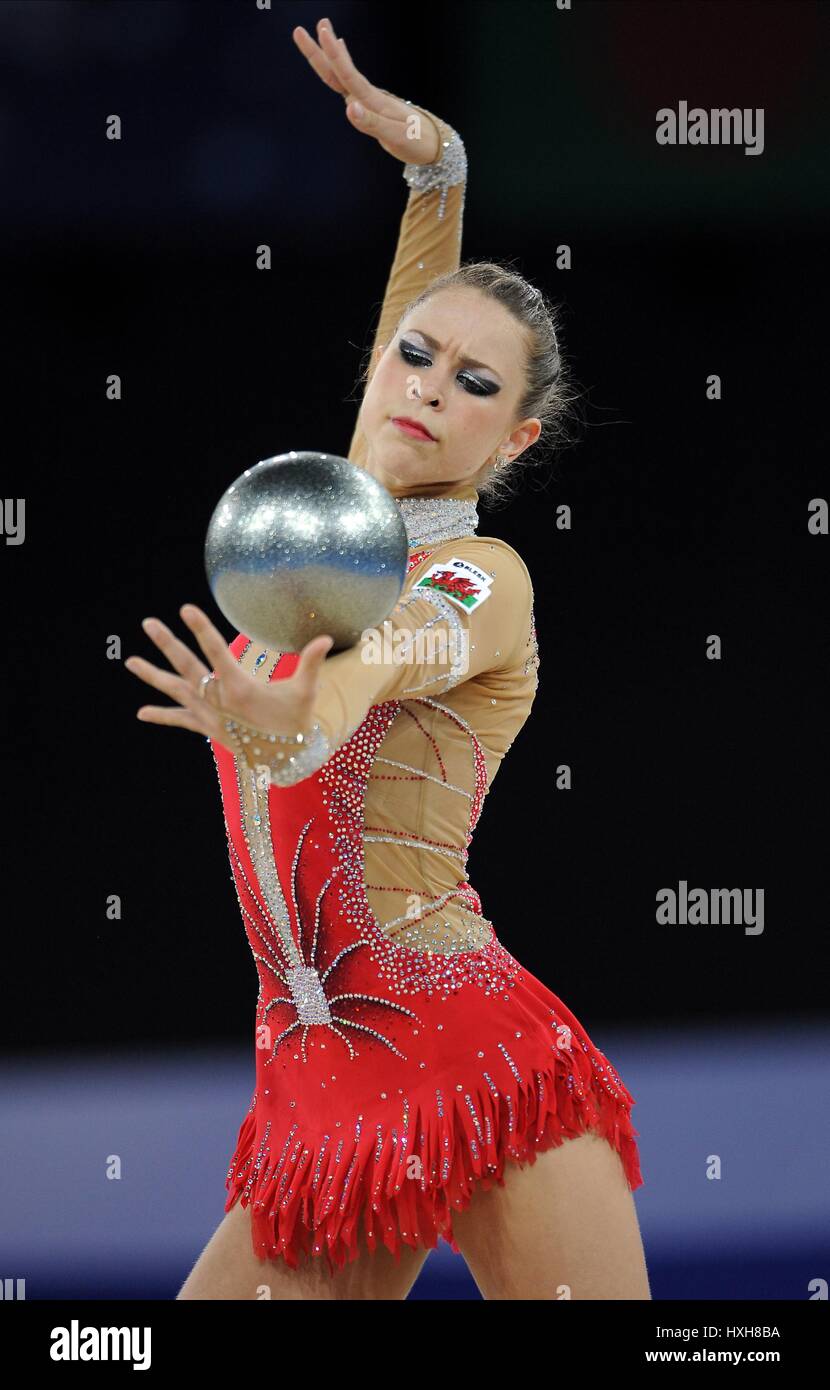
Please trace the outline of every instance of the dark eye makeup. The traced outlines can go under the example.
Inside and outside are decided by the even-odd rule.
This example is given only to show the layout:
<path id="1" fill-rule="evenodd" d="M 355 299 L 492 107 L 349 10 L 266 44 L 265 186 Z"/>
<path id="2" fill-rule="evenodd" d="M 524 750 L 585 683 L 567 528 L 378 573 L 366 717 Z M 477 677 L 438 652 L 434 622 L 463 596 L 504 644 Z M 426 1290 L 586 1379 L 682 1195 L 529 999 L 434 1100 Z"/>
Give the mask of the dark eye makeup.
<path id="1" fill-rule="evenodd" d="M 501 389 L 497 384 L 478 378 L 466 369 L 458 374 L 466 390 L 471 394 L 482 396 L 487 396 L 495 394 Z M 404 360 L 413 365 L 428 366 L 432 365 L 432 360 L 426 351 L 402 339 L 399 344 L 399 351 Z"/>

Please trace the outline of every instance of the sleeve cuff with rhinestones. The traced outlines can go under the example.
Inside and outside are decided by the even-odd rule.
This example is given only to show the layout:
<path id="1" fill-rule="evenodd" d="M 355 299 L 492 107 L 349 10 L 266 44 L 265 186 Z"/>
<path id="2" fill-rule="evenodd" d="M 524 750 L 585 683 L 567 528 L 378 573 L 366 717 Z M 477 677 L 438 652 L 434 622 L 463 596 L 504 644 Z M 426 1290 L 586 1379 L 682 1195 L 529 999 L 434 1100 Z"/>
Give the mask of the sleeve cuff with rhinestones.
<path id="1" fill-rule="evenodd" d="M 445 126 L 442 130 L 441 154 L 439 159 L 429 164 L 406 163 L 402 175 L 409 187 L 420 192 L 428 192 L 436 188 L 442 190 L 438 213 L 439 219 L 443 217 L 447 191 L 451 187 L 465 182 L 467 177 L 467 159 L 464 144 L 457 132 Z"/>
<path id="2" fill-rule="evenodd" d="M 226 730 L 231 736 L 240 753 L 254 770 L 267 767 L 270 781 L 277 786 L 291 786 L 309 777 L 328 761 L 333 751 L 328 738 L 316 722 L 307 734 L 299 734 L 293 738 L 272 734 L 264 734 L 238 721 L 229 719 L 225 723 Z"/>

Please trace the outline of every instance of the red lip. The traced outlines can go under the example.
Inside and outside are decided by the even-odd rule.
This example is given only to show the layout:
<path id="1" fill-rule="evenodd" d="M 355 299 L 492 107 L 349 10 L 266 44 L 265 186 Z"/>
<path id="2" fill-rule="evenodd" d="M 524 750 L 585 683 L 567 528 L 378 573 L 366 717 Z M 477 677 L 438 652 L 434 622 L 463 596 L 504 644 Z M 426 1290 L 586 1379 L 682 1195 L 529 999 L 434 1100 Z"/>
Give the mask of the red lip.
<path id="1" fill-rule="evenodd" d="M 426 428 L 418 422 L 408 417 L 392 417 L 392 422 L 412 437 L 416 437 L 426 439 L 436 443 L 435 439 Z"/>

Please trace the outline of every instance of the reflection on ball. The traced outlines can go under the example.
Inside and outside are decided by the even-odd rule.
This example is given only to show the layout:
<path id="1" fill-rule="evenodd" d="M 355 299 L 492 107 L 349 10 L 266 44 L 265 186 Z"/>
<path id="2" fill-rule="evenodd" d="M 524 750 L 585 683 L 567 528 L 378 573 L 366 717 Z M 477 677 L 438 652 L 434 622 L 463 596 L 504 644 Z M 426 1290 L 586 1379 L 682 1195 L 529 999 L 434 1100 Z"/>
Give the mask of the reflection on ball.
<path id="1" fill-rule="evenodd" d="M 282 652 L 298 652 L 314 637 L 327 632 L 335 641 L 331 653 L 356 645 L 365 628 L 380 626 L 396 604 L 406 576 L 408 540 L 400 510 L 393 496 L 364 470 L 339 456 L 311 451 L 292 451 L 262 461 L 242 474 L 223 494 L 209 522 L 205 546 L 205 563 L 209 585 L 220 611 L 237 630 L 266 647 Z"/>

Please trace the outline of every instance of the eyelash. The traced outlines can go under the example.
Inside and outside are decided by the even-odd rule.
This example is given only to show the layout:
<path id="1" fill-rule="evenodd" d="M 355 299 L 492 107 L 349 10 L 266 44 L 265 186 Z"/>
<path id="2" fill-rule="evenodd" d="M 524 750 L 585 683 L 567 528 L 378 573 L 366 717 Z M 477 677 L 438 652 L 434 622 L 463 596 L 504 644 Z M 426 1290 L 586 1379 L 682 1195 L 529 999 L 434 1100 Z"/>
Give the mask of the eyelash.
<path id="1" fill-rule="evenodd" d="M 421 350 L 405 342 L 400 342 L 399 348 L 400 353 L 404 360 L 413 365 L 431 365 L 431 359 Z M 485 384 L 466 373 L 461 373 L 474 389 L 470 389 L 465 385 L 469 394 L 480 396 L 494 395 L 499 388 L 493 385 Z"/>

